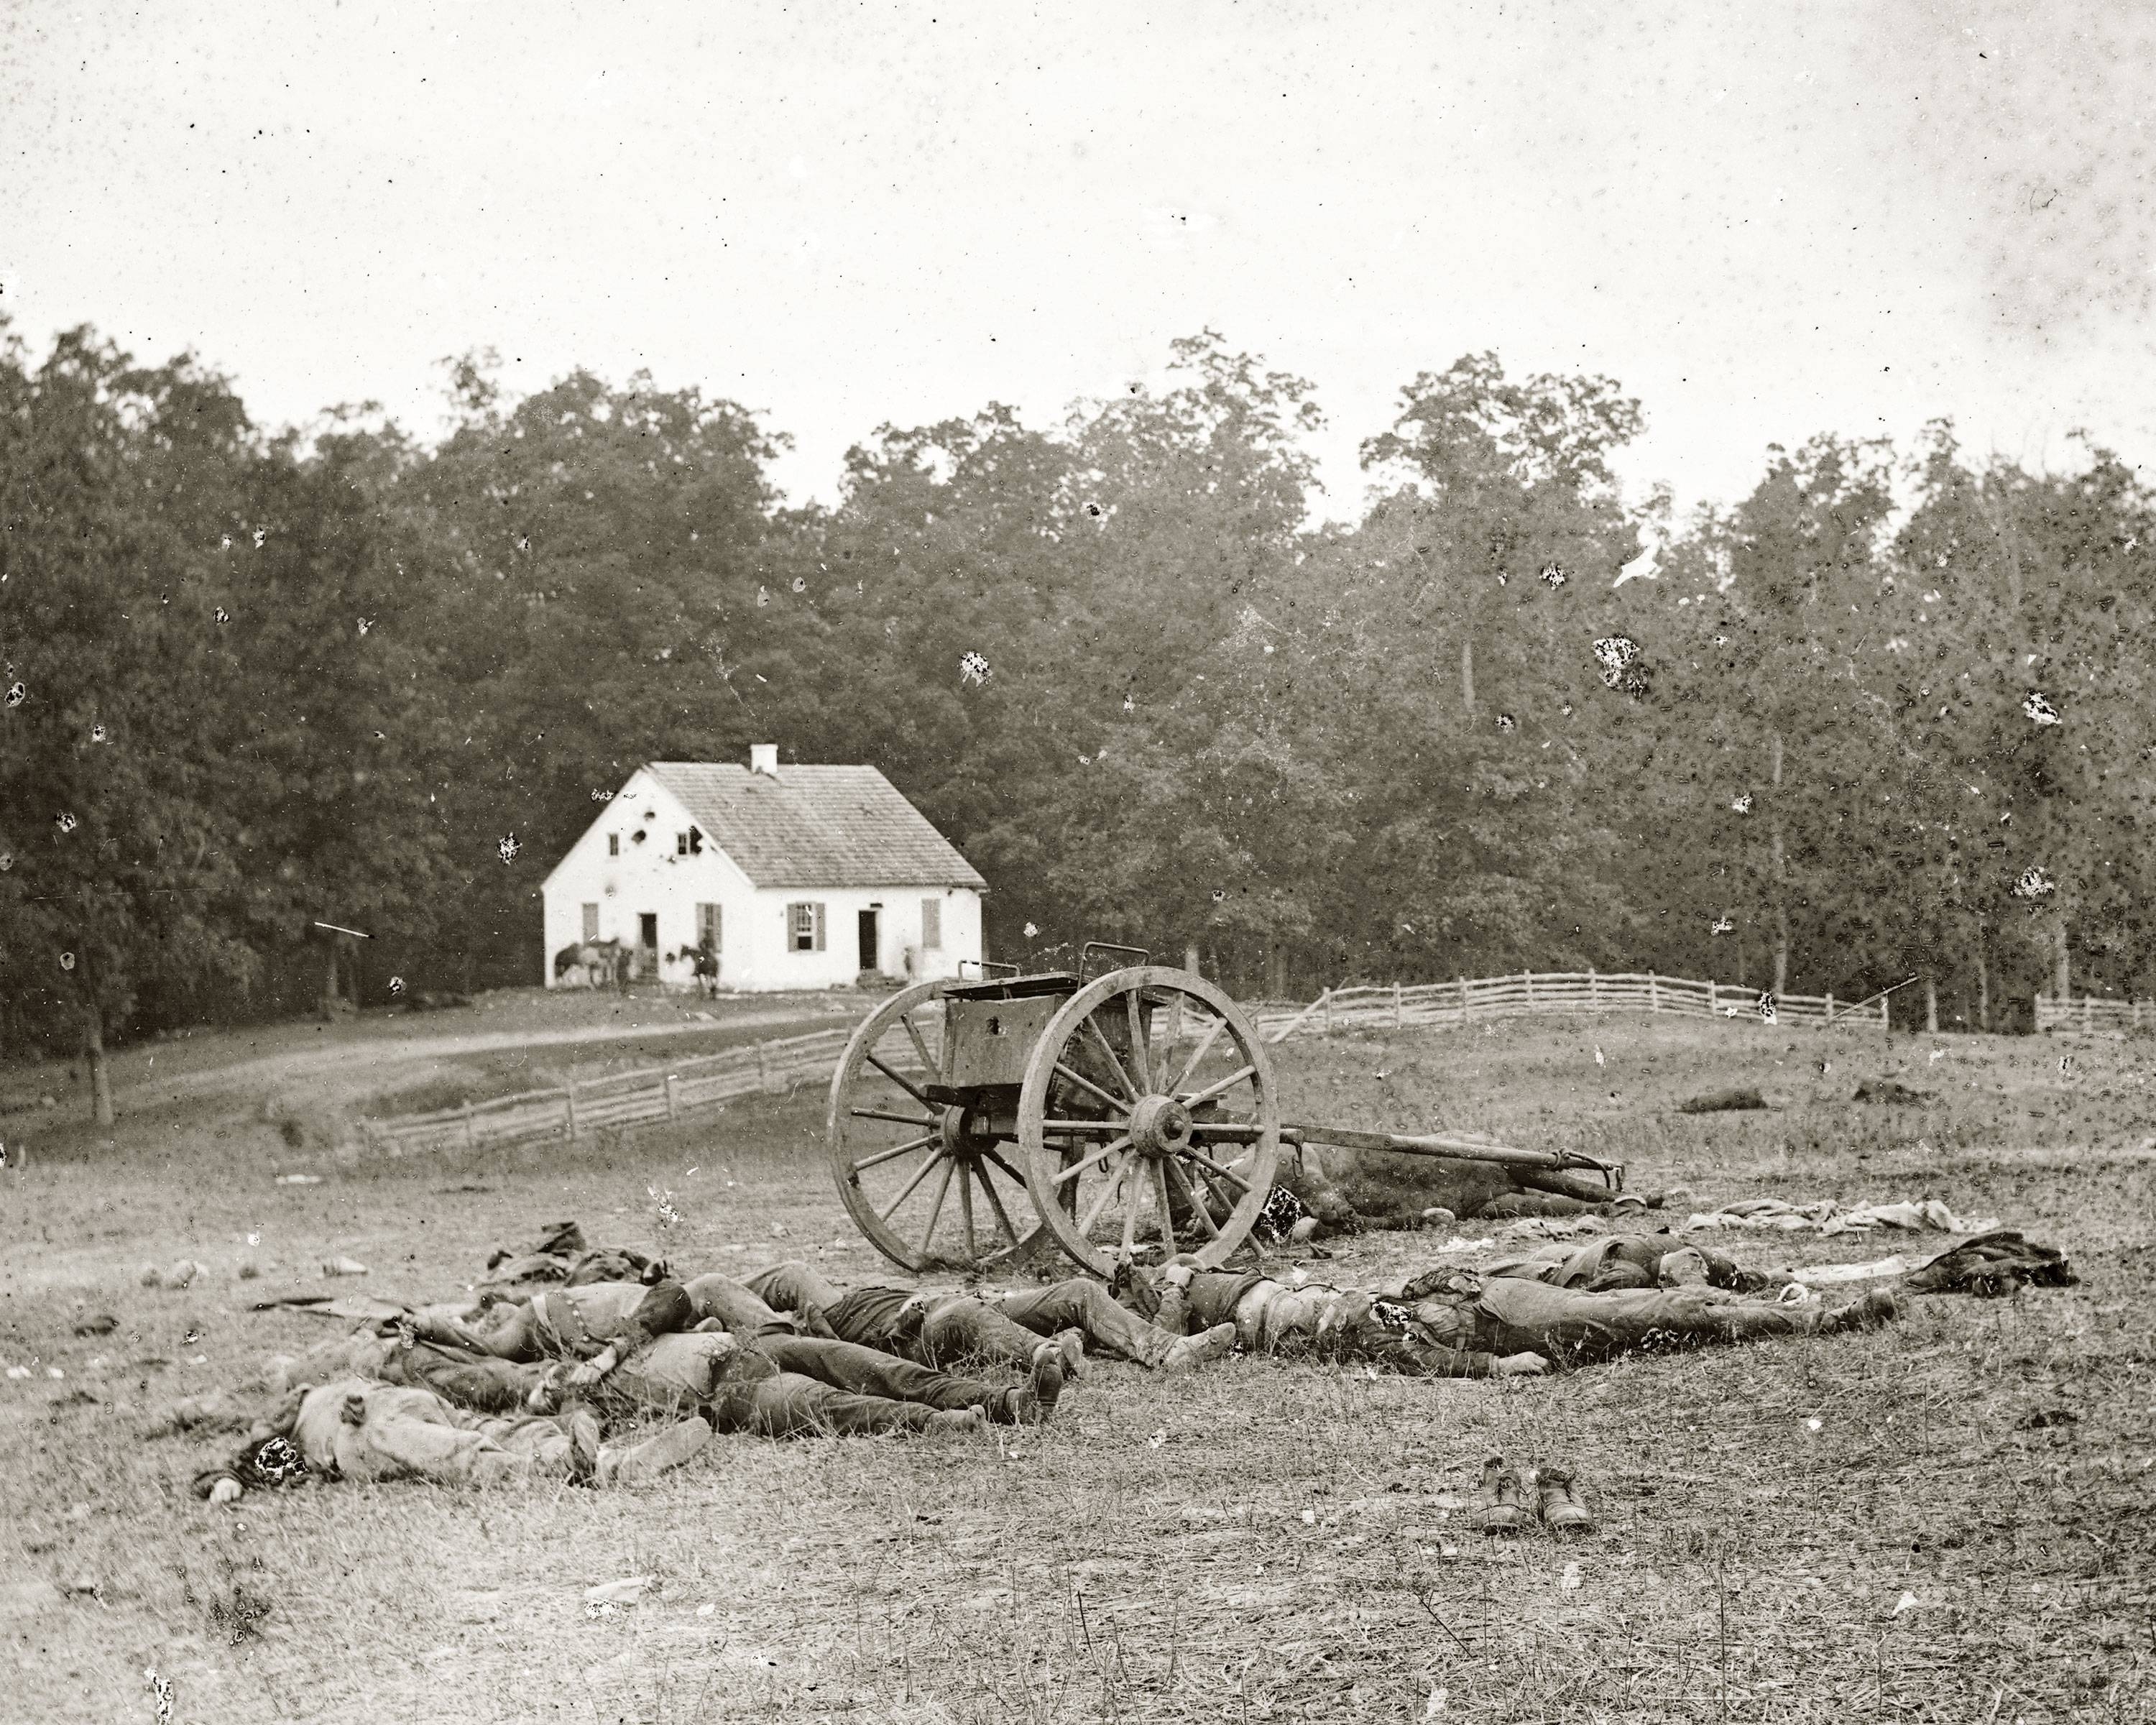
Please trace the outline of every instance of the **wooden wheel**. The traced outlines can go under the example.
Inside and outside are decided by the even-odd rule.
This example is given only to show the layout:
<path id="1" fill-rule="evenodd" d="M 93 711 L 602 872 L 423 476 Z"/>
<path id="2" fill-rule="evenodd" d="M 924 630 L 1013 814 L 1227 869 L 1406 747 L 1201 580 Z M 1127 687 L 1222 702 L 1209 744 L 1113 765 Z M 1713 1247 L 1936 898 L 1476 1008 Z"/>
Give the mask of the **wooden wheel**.
<path id="1" fill-rule="evenodd" d="M 1192 1253 L 1207 1267 L 1218 1266 L 1245 1239 L 1269 1194 L 1278 1150 L 1280 1125 L 1273 1066 L 1253 1024 L 1224 992 L 1185 970 L 1138 966 L 1111 973 L 1080 990 L 1048 1024 L 1030 1060 L 1018 1106 L 1018 1139 L 1034 1210 L 1071 1259 L 1106 1277 L 1117 1263 Z"/>
<path id="2" fill-rule="evenodd" d="M 927 982 L 901 990 L 864 1021 L 850 1040 L 834 1076 L 827 1115 L 825 1145 L 840 1198 L 863 1235 L 889 1260 L 909 1271 L 989 1270 L 1031 1243 L 1041 1230 L 1009 1141 L 998 1137 L 978 1109 L 929 1101 L 926 1090 L 939 1078 L 943 1020 L 939 983 Z"/>

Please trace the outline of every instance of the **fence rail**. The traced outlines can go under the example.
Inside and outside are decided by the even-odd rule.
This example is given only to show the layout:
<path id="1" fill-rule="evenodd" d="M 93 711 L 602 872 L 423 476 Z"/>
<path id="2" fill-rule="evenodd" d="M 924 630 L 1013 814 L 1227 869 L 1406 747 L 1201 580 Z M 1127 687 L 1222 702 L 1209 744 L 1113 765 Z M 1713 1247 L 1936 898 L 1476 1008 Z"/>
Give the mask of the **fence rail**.
<path id="1" fill-rule="evenodd" d="M 671 1122 L 751 1096 L 788 1093 L 803 1083 L 824 1084 L 851 1033 L 850 1025 L 751 1045 L 681 1062 L 422 1113 L 360 1122 L 367 1144 L 392 1156 L 586 1136 L 598 1131 Z M 1755 988 L 1648 973 L 1536 973 L 1416 985 L 1353 985 L 1330 988 L 1309 1003 L 1261 1001 L 1245 1004 L 1265 1041 L 1347 1030 L 1466 1023 L 1532 1014 L 1635 1011 L 1761 1020 L 1761 995 Z M 1773 999 L 1775 1022 L 1806 1025 L 1887 1023 L 1887 1002 L 1838 1003 L 1834 997 L 1789 994 Z M 2063 1009 L 2082 1029 L 2139 1027 L 2139 1003 L 2082 1000 Z M 940 1022 L 927 1024 L 929 1056 L 940 1060 Z M 2057 1003 L 2038 1002 L 2038 1029 L 2049 1029 L 2046 1011 L 2062 1012 Z"/>
<path id="2" fill-rule="evenodd" d="M 2156 1026 L 2156 1002 L 2085 996 L 2062 1000 L 2039 996 L 2035 1001 L 2035 1022 L 2038 1033 L 2062 1030 L 2130 1032 Z"/>
<path id="3" fill-rule="evenodd" d="M 1418 985 L 1378 984 L 1333 988 L 1307 1004 L 1260 1004 L 1253 1013 L 1267 1040 L 1344 1029 L 1466 1022 L 1529 1014 L 1632 1011 L 1763 1019 L 1766 997 L 1755 988 L 1661 974 L 1584 973 L 1532 973 Z M 1787 994 L 1771 998 L 1774 1021 L 1819 1027 L 1846 1023 L 1887 1024 L 1885 1000 L 1851 1003 L 1829 996 Z"/>

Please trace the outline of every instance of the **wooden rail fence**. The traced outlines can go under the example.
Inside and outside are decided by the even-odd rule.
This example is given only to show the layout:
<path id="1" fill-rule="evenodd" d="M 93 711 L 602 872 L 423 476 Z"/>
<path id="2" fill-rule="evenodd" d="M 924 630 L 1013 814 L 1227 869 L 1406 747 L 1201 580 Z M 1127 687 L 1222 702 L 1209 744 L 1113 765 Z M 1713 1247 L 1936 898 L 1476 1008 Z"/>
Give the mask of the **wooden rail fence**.
<path id="1" fill-rule="evenodd" d="M 1528 1014 L 1641 1011 L 1763 1021 L 1763 994 L 1755 988 L 1648 973 L 1537 973 L 1417 985 L 1377 984 L 1332 988 L 1306 1005 L 1263 1004 L 1253 1009 L 1262 1032 L 1275 1043 L 1291 1035 L 1418 1024 L 1450 1024 Z M 1830 1024 L 1887 1024 L 1887 1004 L 1882 999 L 1855 1004 L 1828 996 L 1786 994 L 1773 998 L 1774 1022 L 1822 1028 Z"/>
<path id="2" fill-rule="evenodd" d="M 752 1095 L 788 1093 L 803 1083 L 826 1084 L 853 1027 L 844 1026 L 745 1046 L 670 1065 L 417 1114 L 359 1122 L 367 1145 L 391 1156 L 561 1138 L 572 1141 L 600 1131 L 673 1122 Z M 1758 989 L 1647 973 L 1601 973 L 1591 972 L 1512 974 L 1419 985 L 1378 984 L 1329 988 L 1313 1002 L 1250 1002 L 1248 1009 L 1264 1040 L 1410 1025 L 1455 1024 L 1526 1014 L 1644 1011 L 1763 1022 Z M 1887 1023 L 1884 1000 L 1852 1005 L 1828 996 L 1784 995 L 1774 999 L 1776 1023 L 1814 1026 Z M 2082 1001 L 2071 1005 L 2081 1025 L 2120 1027 L 2128 1002 Z M 940 1060 L 940 1023 L 926 1024 L 931 1056 Z M 2046 1028 L 2045 1009 L 2056 1004 L 2038 1002 L 2038 1028 Z M 2140 1024 L 2140 1006 L 2133 1004 L 2132 1024 Z"/>
<path id="3" fill-rule="evenodd" d="M 2038 1033 L 2061 1030 L 2137 1032 L 2146 1027 L 2156 1028 L 2156 1002 L 2085 996 L 2062 1000 L 2041 996 L 2035 1002 L 2035 1023 Z"/>

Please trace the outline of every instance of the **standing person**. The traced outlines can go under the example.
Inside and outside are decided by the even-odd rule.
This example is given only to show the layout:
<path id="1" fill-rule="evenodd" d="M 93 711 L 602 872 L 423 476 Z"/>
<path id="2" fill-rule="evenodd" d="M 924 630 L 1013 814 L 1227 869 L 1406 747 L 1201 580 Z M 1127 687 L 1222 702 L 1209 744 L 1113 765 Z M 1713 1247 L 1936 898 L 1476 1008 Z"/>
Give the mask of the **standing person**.
<path id="1" fill-rule="evenodd" d="M 1081 1276 L 1037 1291 L 1015 1291 L 991 1297 L 876 1285 L 843 1291 L 804 1262 L 793 1261 L 775 1266 L 751 1277 L 745 1286 L 768 1306 L 822 1322 L 839 1337 L 932 1366 L 977 1357 L 1027 1368 L 1042 1336 L 1055 1337 L 1074 1376 L 1082 1370 L 1085 1343 L 1158 1371 L 1178 1372 L 1222 1358 L 1236 1341 L 1233 1323 L 1222 1322 L 1188 1337 L 1163 1329 L 1120 1306 L 1101 1284 Z"/>

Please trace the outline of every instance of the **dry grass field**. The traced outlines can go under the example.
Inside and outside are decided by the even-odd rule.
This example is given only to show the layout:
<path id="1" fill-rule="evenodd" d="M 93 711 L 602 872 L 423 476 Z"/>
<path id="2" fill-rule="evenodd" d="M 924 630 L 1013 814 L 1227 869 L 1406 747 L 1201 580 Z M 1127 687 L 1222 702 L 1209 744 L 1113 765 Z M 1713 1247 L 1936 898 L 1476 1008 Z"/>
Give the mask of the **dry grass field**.
<path id="1" fill-rule="evenodd" d="M 1293 1042 L 1278 1050 L 1291 1114 L 1367 1125 L 1450 1124 L 1622 1157 L 1636 1187 L 1681 1181 L 1702 1199 L 1938 1197 L 2069 1249 L 2082 1284 L 2002 1301 L 1929 1297 L 1886 1332 L 1644 1358 L 1539 1380 L 1436 1383 L 1251 1358 L 1175 1381 L 1102 1363 L 1045 1430 L 957 1442 L 719 1440 L 682 1472 L 639 1489 L 488 1494 L 339 1485 L 205 1507 L 186 1481 L 216 1446 L 136 1435 L 154 1406 L 326 1335 L 321 1319 L 249 1314 L 247 1297 L 346 1253 L 371 1265 L 370 1292 L 440 1295 L 473 1281 L 490 1245 L 575 1215 L 596 1235 L 652 1236 L 658 1192 L 682 1215 L 666 1242 L 679 1265 L 742 1271 L 788 1255 L 819 1257 L 839 1280 L 877 1277 L 884 1266 L 847 1227 L 819 1158 L 816 1096 L 771 1101 L 633 1141 L 341 1170 L 248 1114 L 124 1123 L 113 1145 L 54 1150 L 0 1179 L 0 1361 L 31 1374 L 0 1382 L 3 1719 L 153 1720 L 152 1671 L 172 1686 L 172 1720 L 481 1722 L 1295 1720 L 1946 1722 L 2156 1720 L 2156 1162 L 2147 1044 L 1845 1034 L 1616 1018 Z M 1581 1543 L 1486 1541 L 1462 1525 L 1482 1455 L 1574 1465 L 1601 1530 Z M 1429 1261 L 1437 1235 L 1358 1240 L 1309 1274 L 1377 1283 Z M 1733 1250 L 1765 1265 L 1880 1255 L 1894 1240 L 1743 1235 Z M 1758 1083 L 1785 1103 L 1770 1113 L 1680 1117 L 1668 1106 L 1696 1090 Z M 1938 1092 L 1920 1108 L 1851 1106 L 1856 1081 L 1887 1075 Z M 654 1578 L 641 1602 L 593 1613 L 584 1589 L 632 1574 Z M 208 1271 L 184 1292 L 141 1287 L 139 1270 L 187 1257 Z"/>

